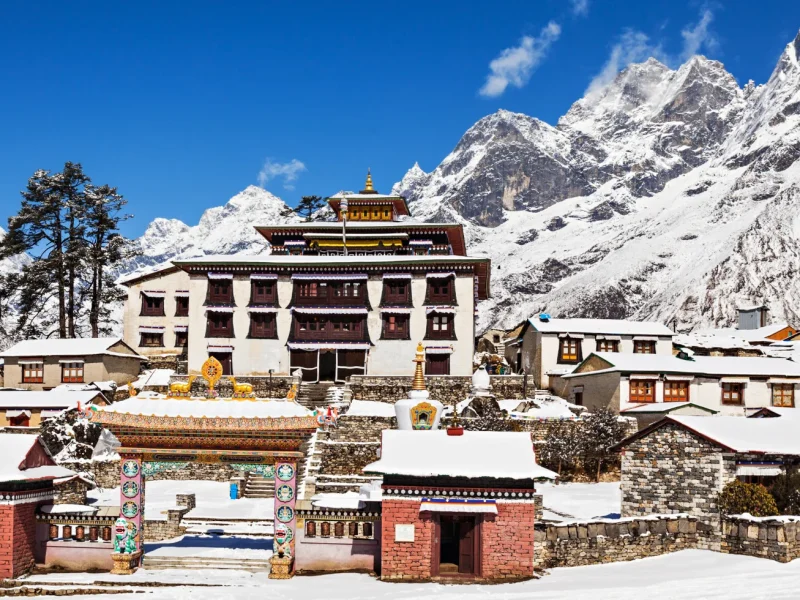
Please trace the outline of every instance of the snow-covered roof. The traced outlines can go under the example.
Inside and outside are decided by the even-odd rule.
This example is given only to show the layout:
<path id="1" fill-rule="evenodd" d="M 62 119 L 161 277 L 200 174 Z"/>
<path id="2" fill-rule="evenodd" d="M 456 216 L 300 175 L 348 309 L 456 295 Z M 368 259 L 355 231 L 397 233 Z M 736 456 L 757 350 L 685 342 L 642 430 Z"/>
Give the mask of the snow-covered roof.
<path id="1" fill-rule="evenodd" d="M 0 354 L 5 357 L 20 357 L 69 356 L 78 357 L 98 355 L 109 355 L 144 359 L 135 353 L 128 354 L 109 350 L 110 347 L 119 343 L 124 343 L 122 339 L 118 337 L 102 338 L 34 339 L 21 341 Z"/>
<path id="2" fill-rule="evenodd" d="M 175 369 L 153 369 L 151 370 L 147 370 L 140 375 L 137 380 L 133 382 L 133 387 L 139 390 L 149 387 L 165 387 L 169 385 L 170 379 L 175 372 Z"/>
<path id="3" fill-rule="evenodd" d="M 479 478 L 535 479 L 555 479 L 556 474 L 536 464 L 532 441 L 529 432 L 490 432 L 466 431 L 460 436 L 449 436 L 446 431 L 423 431 L 383 430 L 382 435 L 381 459 L 364 467 L 363 472 L 421 477 L 440 476 Z"/>
<path id="4" fill-rule="evenodd" d="M 358 400 L 353 400 L 346 412 L 346 416 L 390 417 L 395 417 L 395 412 L 394 405 L 386 402 Z"/>
<path id="5" fill-rule="evenodd" d="M 222 400 L 188 399 L 141 399 L 134 397 L 102 408 L 98 412 L 164 417 L 205 418 L 262 418 L 307 417 L 312 416 L 312 412 L 296 402 L 280 400 L 254 400 L 242 399 Z"/>
<path id="6" fill-rule="evenodd" d="M 733 453 L 759 453 L 800 456 L 800 438 L 797 434 L 797 424 L 794 419 L 772 418 L 751 419 L 734 416 L 669 416 L 640 431 L 617 445 L 617 449 L 624 448 L 628 443 L 670 423 L 676 423 Z"/>
<path id="7" fill-rule="evenodd" d="M 777 341 L 768 338 L 789 326 L 785 321 L 754 329 L 739 329 L 729 328 L 696 330 L 690 333 L 676 336 L 674 340 L 676 344 L 690 347 L 709 348 L 752 348 L 751 343 L 772 343 Z"/>
<path id="8" fill-rule="evenodd" d="M 674 332 L 664 325 L 656 322 L 622 320 L 614 319 L 564 318 L 554 318 L 544 321 L 537 317 L 532 317 L 528 321 L 535 330 L 545 333 L 570 333 L 624 335 L 674 336 Z"/>
<path id="9" fill-rule="evenodd" d="M 30 455 L 39 453 L 39 457 L 46 456 L 42 448 L 35 448 L 39 443 L 37 435 L 17 434 L 0 435 L 0 454 L 3 458 L 0 462 L 0 482 L 19 481 L 27 481 L 47 479 L 54 479 L 74 474 L 71 470 L 53 465 L 32 466 L 28 469 L 26 465 Z M 42 461 L 34 459 L 33 463 Z"/>
<path id="10" fill-rule="evenodd" d="M 757 357 L 730 357 L 696 356 L 691 360 L 685 360 L 672 355 L 617 353 L 597 352 L 589 356 L 596 356 L 609 363 L 610 367 L 599 370 L 584 372 L 574 372 L 563 377 L 574 378 L 605 372 L 644 373 L 669 373 L 716 376 L 761 376 L 800 377 L 800 364 L 781 358 Z"/>
<path id="11" fill-rule="evenodd" d="M 0 409 L 17 408 L 63 409 L 76 407 L 79 403 L 83 407 L 102 394 L 99 390 L 89 391 L 75 391 L 51 390 L 49 391 L 8 391 L 0 392 Z"/>

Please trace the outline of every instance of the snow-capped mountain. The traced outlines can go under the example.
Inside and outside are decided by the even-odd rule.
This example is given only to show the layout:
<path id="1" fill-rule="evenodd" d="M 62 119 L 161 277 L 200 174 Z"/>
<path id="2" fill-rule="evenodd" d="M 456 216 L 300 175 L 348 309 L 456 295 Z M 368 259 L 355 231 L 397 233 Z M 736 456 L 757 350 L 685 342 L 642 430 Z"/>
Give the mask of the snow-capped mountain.
<path id="1" fill-rule="evenodd" d="M 20 271 L 24 265 L 28 263 L 31 259 L 27 254 L 23 254 L 15 256 L 6 259 L 0 260 L 0 275 Z M 6 231 L 0 226 L 0 241 L 6 236 Z"/>
<path id="2" fill-rule="evenodd" d="M 742 88 L 720 63 L 696 56 L 676 70 L 653 59 L 628 67 L 603 89 L 592 90 L 574 104 L 554 127 L 532 117 L 501 110 L 476 122 L 435 170 L 425 174 L 416 164 L 393 190 L 408 197 L 414 216 L 426 220 L 454 220 L 464 223 L 471 253 L 493 258 L 492 299 L 481 304 L 480 326 L 511 325 L 541 310 L 559 316 L 628 317 L 673 322 L 683 331 L 695 327 L 733 324 L 738 304 L 767 301 L 775 319 L 800 320 L 800 165 L 800 35 L 785 49 L 768 83 L 756 87 L 750 82 Z"/>
<path id="3" fill-rule="evenodd" d="M 214 207 L 205 211 L 197 225 L 190 226 L 177 219 L 156 218 L 137 241 L 142 254 L 123 271 L 125 275 L 154 269 L 165 265 L 173 259 L 194 257 L 212 254 L 257 254 L 268 252 L 269 245 L 263 237 L 255 231 L 254 225 L 296 222 L 300 219 L 292 213 L 287 215 L 288 207 L 281 199 L 262 188 L 251 185 L 233 197 L 223 206 Z"/>

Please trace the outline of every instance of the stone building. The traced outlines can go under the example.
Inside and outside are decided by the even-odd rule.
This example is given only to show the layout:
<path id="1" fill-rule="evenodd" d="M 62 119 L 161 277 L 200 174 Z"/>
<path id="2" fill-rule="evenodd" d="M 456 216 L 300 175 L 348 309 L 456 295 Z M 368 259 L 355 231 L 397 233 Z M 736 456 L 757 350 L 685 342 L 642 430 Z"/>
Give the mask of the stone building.
<path id="1" fill-rule="evenodd" d="M 592 410 L 604 407 L 627 414 L 630 409 L 667 403 L 677 406 L 690 403 L 720 414 L 742 416 L 760 408 L 770 406 L 794 408 L 796 388 L 800 383 L 800 364 L 783 358 L 755 357 L 725 357 L 709 356 L 689 357 L 682 353 L 677 356 L 667 355 L 645 355 L 599 352 L 592 354 L 571 372 L 560 377 L 565 382 L 563 396 Z"/>
<path id="2" fill-rule="evenodd" d="M 176 261 L 167 269 L 123 281 L 129 291 L 124 314 L 125 340 L 143 354 L 185 353 L 189 374 L 195 374 L 210 355 L 220 360 L 226 375 L 261 375 L 301 372 L 305 381 L 341 381 L 358 374 L 394 375 L 403 372 L 396 357 L 412 354 L 416 340 L 425 340 L 426 374 L 471 375 L 475 335 L 474 316 L 476 303 L 489 295 L 490 260 L 467 256 L 462 225 L 447 223 L 417 223 L 407 219 L 408 209 L 404 198 L 377 193 L 369 176 L 362 192 L 328 198 L 337 221 L 255 226 L 270 244 L 270 254 L 255 256 L 208 256 Z"/>
<path id="3" fill-rule="evenodd" d="M 730 416 L 711 417 L 697 416 L 669 416 L 632 435 L 613 448 L 621 452 L 622 517 L 629 517 L 653 514 L 686 513 L 700 517 L 713 517 L 718 515 L 717 497 L 726 484 L 737 479 L 767 483 L 790 466 L 800 462 L 800 442 L 797 435 L 797 421 L 790 417 L 748 419 Z"/>
<path id="4" fill-rule="evenodd" d="M 410 581 L 437 578 L 474 578 L 484 580 L 508 580 L 529 578 L 533 575 L 534 561 L 535 481 L 542 479 L 553 479 L 556 474 L 536 464 L 530 435 L 526 433 L 465 431 L 460 435 L 452 435 L 451 431 L 414 431 L 388 430 L 383 432 L 380 459 L 363 469 L 366 474 L 383 475 L 381 579 Z"/>
<path id="5" fill-rule="evenodd" d="M 550 389 L 559 394 L 553 385 L 552 377 L 569 373 L 593 352 L 603 352 L 629 354 L 654 354 L 668 356 L 672 354 L 672 338 L 674 334 L 667 326 L 653 322 L 641 322 L 609 319 L 551 318 L 544 313 L 528 320 L 516 338 L 522 341 L 516 346 L 516 357 L 507 358 L 511 364 L 517 364 L 520 371 L 532 376 L 535 387 L 541 389 Z"/>
<path id="6" fill-rule="evenodd" d="M 38 339 L 21 341 L 0 354 L 5 361 L 5 386 L 33 390 L 49 390 L 63 384 L 78 384 L 113 381 L 118 385 L 126 384 L 138 377 L 143 358 L 120 338 L 75 338 L 71 339 Z"/>

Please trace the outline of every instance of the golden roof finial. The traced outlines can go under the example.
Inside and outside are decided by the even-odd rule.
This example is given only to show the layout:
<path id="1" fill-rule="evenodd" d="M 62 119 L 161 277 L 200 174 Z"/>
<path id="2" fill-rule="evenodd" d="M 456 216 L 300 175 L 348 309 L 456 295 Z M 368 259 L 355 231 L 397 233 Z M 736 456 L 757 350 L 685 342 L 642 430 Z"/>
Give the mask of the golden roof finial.
<path id="1" fill-rule="evenodd" d="M 365 188 L 359 192 L 362 194 L 375 194 L 378 192 L 374 189 L 371 174 L 371 170 L 372 169 L 368 168 L 368 173 L 366 179 Z"/>
<path id="2" fill-rule="evenodd" d="M 412 390 L 417 390 L 422 391 L 426 390 L 425 380 L 423 370 L 423 365 L 425 361 L 424 348 L 421 342 L 419 342 L 417 348 L 415 357 L 412 362 L 416 362 L 415 371 L 412 384 Z"/>

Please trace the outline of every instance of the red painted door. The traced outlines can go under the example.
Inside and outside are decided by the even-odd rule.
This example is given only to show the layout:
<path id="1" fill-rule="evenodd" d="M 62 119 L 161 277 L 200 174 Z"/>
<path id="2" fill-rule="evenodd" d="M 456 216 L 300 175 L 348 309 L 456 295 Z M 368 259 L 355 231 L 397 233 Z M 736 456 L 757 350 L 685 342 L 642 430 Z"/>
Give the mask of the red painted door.
<path id="1" fill-rule="evenodd" d="M 475 574 L 475 518 L 465 518 L 459 522 L 460 529 L 458 573 Z"/>

